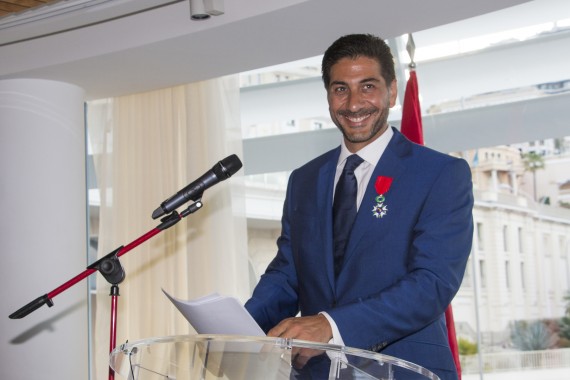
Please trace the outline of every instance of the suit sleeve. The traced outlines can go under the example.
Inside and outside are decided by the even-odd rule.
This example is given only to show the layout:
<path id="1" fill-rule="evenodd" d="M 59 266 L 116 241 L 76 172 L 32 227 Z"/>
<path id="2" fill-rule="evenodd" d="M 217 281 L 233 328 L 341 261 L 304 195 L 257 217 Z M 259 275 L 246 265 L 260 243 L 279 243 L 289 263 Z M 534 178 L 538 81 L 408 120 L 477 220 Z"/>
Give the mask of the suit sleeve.
<path id="1" fill-rule="evenodd" d="M 390 286 L 375 294 L 327 311 L 337 324 L 345 343 L 349 346 L 377 350 L 420 330 L 442 316 L 447 307 L 460 287 L 468 257 L 471 249 L 473 229 L 472 213 L 473 201 L 471 175 L 469 167 L 464 160 L 455 159 L 447 161 L 433 181 L 413 229 L 409 246 L 407 264 L 407 273 Z"/>
<path id="2" fill-rule="evenodd" d="M 267 333 L 270 329 L 286 318 L 295 316 L 299 310 L 297 276 L 294 264 L 290 240 L 290 223 L 289 219 L 290 211 L 290 201 L 291 185 L 295 172 L 290 175 L 286 198 L 284 204 L 282 220 L 282 229 L 281 234 L 277 242 L 278 250 L 276 257 L 272 260 L 253 292 L 252 297 L 246 302 L 245 307 L 264 331 Z"/>

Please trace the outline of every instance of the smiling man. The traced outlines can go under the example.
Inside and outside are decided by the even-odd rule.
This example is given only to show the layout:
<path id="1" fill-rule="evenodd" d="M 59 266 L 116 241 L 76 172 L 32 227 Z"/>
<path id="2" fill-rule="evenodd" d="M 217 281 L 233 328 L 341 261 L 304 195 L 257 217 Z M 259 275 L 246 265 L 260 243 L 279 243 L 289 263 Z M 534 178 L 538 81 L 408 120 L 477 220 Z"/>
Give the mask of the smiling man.
<path id="1" fill-rule="evenodd" d="M 327 95 L 331 118 L 343 134 L 346 147 L 351 153 L 355 153 L 382 135 L 388 127 L 387 120 L 390 108 L 394 106 L 397 95 L 396 80 L 392 80 L 388 85 L 382 76 L 379 61 L 366 57 L 358 57 L 356 58 L 343 58 L 331 67 L 330 72 L 331 83 L 327 85 Z"/>
<path id="2" fill-rule="evenodd" d="M 335 343 L 378 352 L 416 363 L 432 371 L 443 380 L 458 379 L 447 338 L 444 313 L 460 286 L 471 247 L 473 229 L 472 216 L 473 199 L 470 170 L 466 162 L 412 143 L 387 123 L 389 110 L 397 100 L 397 85 L 392 54 L 383 40 L 371 35 L 356 34 L 341 37 L 328 48 L 323 57 L 322 71 L 331 117 L 343 135 L 340 146 L 318 157 L 293 172 L 290 177 L 284 207 L 277 253 L 245 307 L 269 336 Z M 306 353 L 302 365 L 315 353 Z"/>

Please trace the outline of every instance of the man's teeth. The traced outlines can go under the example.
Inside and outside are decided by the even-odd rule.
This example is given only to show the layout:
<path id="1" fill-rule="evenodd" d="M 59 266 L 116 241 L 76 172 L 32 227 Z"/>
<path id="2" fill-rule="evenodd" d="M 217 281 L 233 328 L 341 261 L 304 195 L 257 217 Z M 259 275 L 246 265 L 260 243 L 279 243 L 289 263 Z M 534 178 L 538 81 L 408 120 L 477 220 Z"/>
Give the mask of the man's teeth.
<path id="1" fill-rule="evenodd" d="M 352 122 L 360 122 L 364 120 L 370 116 L 368 115 L 364 115 L 366 116 L 355 117 L 351 117 L 347 116 L 346 118 Z"/>

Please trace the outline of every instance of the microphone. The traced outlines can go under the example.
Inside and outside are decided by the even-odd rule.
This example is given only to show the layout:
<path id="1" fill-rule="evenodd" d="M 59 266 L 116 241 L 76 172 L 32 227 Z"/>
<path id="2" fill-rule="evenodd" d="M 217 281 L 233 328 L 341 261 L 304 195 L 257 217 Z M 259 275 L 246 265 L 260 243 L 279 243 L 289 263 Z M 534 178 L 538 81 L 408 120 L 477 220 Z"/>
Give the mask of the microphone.
<path id="1" fill-rule="evenodd" d="M 233 154 L 220 161 L 211 169 L 204 174 L 199 178 L 185 187 L 169 198 L 164 201 L 152 214 L 152 218 L 155 219 L 171 212 L 185 203 L 190 200 L 195 201 L 199 200 L 206 189 L 228 178 L 234 174 L 242 167 L 242 163 L 237 156 Z"/>

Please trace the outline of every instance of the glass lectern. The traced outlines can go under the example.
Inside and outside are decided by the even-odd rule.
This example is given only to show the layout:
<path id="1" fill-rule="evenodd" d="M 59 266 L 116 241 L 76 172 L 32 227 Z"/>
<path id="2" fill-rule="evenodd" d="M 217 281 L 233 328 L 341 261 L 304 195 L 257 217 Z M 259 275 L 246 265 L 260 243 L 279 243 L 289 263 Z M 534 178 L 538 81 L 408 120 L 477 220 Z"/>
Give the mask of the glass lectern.
<path id="1" fill-rule="evenodd" d="M 216 335 L 187 335 L 148 339 L 121 345 L 110 353 L 110 365 L 116 374 L 128 380 L 168 379 L 185 380 L 213 380 L 217 379 L 240 380 L 279 380 L 283 379 L 366 380 L 378 379 L 387 380 L 440 380 L 436 375 L 424 368 L 413 363 L 373 352 L 341 346 L 280 338 Z"/>

